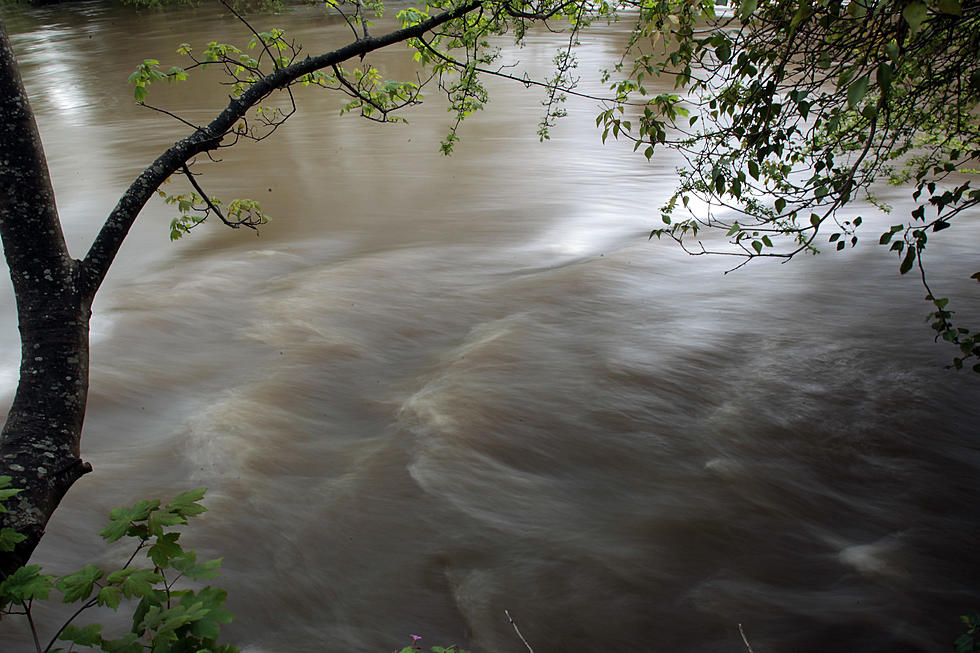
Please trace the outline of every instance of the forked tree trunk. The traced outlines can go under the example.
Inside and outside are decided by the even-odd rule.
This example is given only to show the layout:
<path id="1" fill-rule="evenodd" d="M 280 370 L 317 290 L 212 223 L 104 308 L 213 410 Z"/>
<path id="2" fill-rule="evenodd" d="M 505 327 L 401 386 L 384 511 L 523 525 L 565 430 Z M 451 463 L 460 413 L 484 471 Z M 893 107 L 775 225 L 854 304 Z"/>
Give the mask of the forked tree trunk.
<path id="1" fill-rule="evenodd" d="M 91 467 L 79 460 L 79 447 L 88 389 L 88 328 L 91 300 L 80 289 L 79 262 L 70 258 L 61 227 L 38 130 L 15 61 L 5 29 L 0 22 L 0 235 L 15 294 L 22 347 L 18 389 L 0 435 L 0 474 L 12 476 L 12 486 L 23 490 L 8 502 L 9 512 L 0 513 L 0 526 L 11 527 L 28 537 L 13 553 L 0 553 L 0 573 L 6 575 L 25 562 L 36 546 L 53 511 L 71 485 Z"/>
<path id="2" fill-rule="evenodd" d="M 312 73 L 422 35 L 480 8 L 483 0 L 472 1 L 379 37 L 366 36 L 340 48 L 275 69 L 232 100 L 215 118 L 166 150 L 132 182 L 106 220 L 83 260 L 72 260 L 64 240 L 39 134 L 4 26 L 0 19 L 0 234 L 15 293 L 22 347 L 19 385 L 0 437 L 0 475 L 9 475 L 21 492 L 8 502 L 9 512 L 0 513 L 0 527 L 11 527 L 28 537 L 13 553 L 0 553 L 0 578 L 26 562 L 42 536 L 48 520 L 71 485 L 92 468 L 80 459 L 79 447 L 88 389 L 88 327 L 92 300 L 126 236 L 146 202 L 165 180 L 200 153 L 216 149 L 248 112 L 275 91 L 287 88 Z"/>

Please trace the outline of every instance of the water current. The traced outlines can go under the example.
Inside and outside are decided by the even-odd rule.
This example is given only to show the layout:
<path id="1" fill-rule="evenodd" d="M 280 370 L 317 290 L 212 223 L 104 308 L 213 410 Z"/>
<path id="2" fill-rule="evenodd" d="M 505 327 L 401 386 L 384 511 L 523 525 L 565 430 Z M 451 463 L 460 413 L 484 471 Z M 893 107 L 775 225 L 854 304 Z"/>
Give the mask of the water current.
<path id="1" fill-rule="evenodd" d="M 595 101 L 577 99 L 544 145 L 534 137 L 543 94 L 520 85 L 491 80 L 492 102 L 462 129 L 462 142 L 451 159 L 437 153 L 450 117 L 436 91 L 399 126 L 337 116 L 341 99 L 319 90 L 298 92 L 300 111 L 273 139 L 221 152 L 221 162 L 199 161 L 202 184 L 216 196 L 257 198 L 275 219 L 258 234 L 207 225 L 175 244 L 167 242 L 171 209 L 156 201 L 141 216 L 94 307 L 91 389 L 82 454 L 97 470 L 79 482 L 59 509 L 35 558 L 56 573 L 119 557 L 95 535 L 110 507 L 206 485 L 210 511 L 184 539 L 204 557 L 222 556 L 231 610 L 238 616 L 227 635 L 249 652 L 391 651 L 419 633 L 427 644 L 456 643 L 481 653 L 526 651 L 503 613 L 508 609 L 537 653 L 582 651 L 743 652 L 740 622 L 756 651 L 947 651 L 959 631 L 958 615 L 980 608 L 980 382 L 942 368 L 954 352 L 932 342 L 920 286 L 874 241 L 889 217 L 866 212 L 866 245 L 782 265 L 757 263 L 725 276 L 730 260 L 693 257 L 646 237 L 676 180 L 671 156 L 632 156 L 626 143 L 600 143 Z M 120 194 L 140 169 L 187 130 L 178 121 L 135 105 L 125 79 L 144 57 L 178 64 L 177 44 L 248 40 L 239 23 L 211 8 L 137 12 L 104 2 L 3 10 L 44 139 L 70 247 L 79 257 Z M 980 318 L 976 248 L 980 232 L 976 213 L 931 247 L 934 281 L 966 317 Z M 151 100 L 196 123 L 219 111 L 227 90 L 205 73 L 172 88 L 152 88 Z M 347 42 L 347 27 L 309 7 L 254 19 L 259 27 L 283 26 L 312 53 Z M 580 51 L 583 90 L 601 90 L 595 70 L 612 64 L 625 35 L 616 25 L 586 36 Z M 10 284 L 0 286 L 0 393 L 10 402 L 19 353 Z M 504 61 L 543 72 L 557 47 L 553 35 L 534 33 L 521 51 L 502 41 Z M 398 48 L 370 58 L 389 75 L 413 78 L 410 54 Z M 0 650 L 29 650 L 12 619 L 0 623 Z M 882 189 L 900 211 L 907 191 Z"/>

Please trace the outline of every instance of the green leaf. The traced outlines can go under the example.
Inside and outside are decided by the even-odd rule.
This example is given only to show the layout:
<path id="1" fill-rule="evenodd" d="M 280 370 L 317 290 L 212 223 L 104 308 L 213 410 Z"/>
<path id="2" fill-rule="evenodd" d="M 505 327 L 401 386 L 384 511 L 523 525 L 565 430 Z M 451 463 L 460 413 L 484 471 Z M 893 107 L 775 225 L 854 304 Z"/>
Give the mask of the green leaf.
<path id="1" fill-rule="evenodd" d="M 715 48 L 715 53 L 719 60 L 723 63 L 727 63 L 731 57 L 731 46 L 729 42 L 725 40 Z"/>
<path id="2" fill-rule="evenodd" d="M 54 576 L 40 574 L 41 567 L 37 565 L 28 565 L 18 569 L 0 584 L 0 598 L 19 602 L 32 599 L 47 599 L 53 586 Z"/>
<path id="3" fill-rule="evenodd" d="M 177 542 L 181 533 L 166 533 L 157 537 L 155 544 L 150 547 L 147 554 L 157 567 L 164 568 L 168 566 L 171 559 L 183 555 L 183 549 Z"/>
<path id="4" fill-rule="evenodd" d="M 110 524 L 100 532 L 100 536 L 110 542 L 118 540 L 129 531 L 132 523 L 147 519 L 151 512 L 157 510 L 160 504 L 159 500 L 150 501 L 140 500 L 131 509 L 121 508 L 113 509 L 110 513 Z"/>
<path id="5" fill-rule="evenodd" d="M 902 262 L 900 266 L 900 274 L 905 274 L 910 271 L 914 262 L 916 254 L 915 248 L 909 247 Z"/>
<path id="6" fill-rule="evenodd" d="M 924 2 L 915 1 L 906 6 L 902 12 L 902 17 L 909 26 L 913 34 L 919 31 L 921 25 L 928 15 L 928 10 Z"/>
<path id="7" fill-rule="evenodd" d="M 114 610 L 118 608 L 122 595 L 122 589 L 118 586 L 112 584 L 101 589 L 97 595 L 97 601 L 100 606 L 108 606 Z"/>
<path id="8" fill-rule="evenodd" d="M 143 634 L 140 626 L 149 610 L 153 607 L 161 604 L 162 600 L 155 596 L 142 597 L 132 616 L 132 631 L 141 635 Z"/>
<path id="9" fill-rule="evenodd" d="M 208 613 L 201 603 L 195 603 L 189 606 L 179 605 L 168 608 L 161 605 L 154 605 L 149 608 L 138 629 L 144 631 L 157 631 L 153 638 L 154 642 L 168 642 L 174 640 L 173 634 L 178 628 L 196 621 Z"/>
<path id="10" fill-rule="evenodd" d="M 57 640 L 72 642 L 81 646 L 87 646 L 92 647 L 102 644 L 102 639 L 100 633 L 103 627 L 101 624 L 92 624 L 82 627 L 80 627 L 70 624 L 65 626 Z"/>
<path id="11" fill-rule="evenodd" d="M 850 15 L 855 17 L 860 18 L 864 17 L 867 13 L 867 7 L 861 2 L 850 2 L 847 6 L 847 10 Z"/>
<path id="12" fill-rule="evenodd" d="M 22 491 L 21 489 L 9 487 L 12 481 L 12 477 L 8 476 L 0 476 L 0 512 L 9 512 L 3 504 L 6 500 L 14 496 Z"/>
<path id="13" fill-rule="evenodd" d="M 887 43 L 885 47 L 887 54 L 892 61 L 896 63 L 898 62 L 900 54 L 899 46 L 896 40 L 893 39 Z"/>
<path id="14" fill-rule="evenodd" d="M 958 653 L 972 653 L 976 650 L 974 646 L 974 638 L 969 634 L 963 633 L 954 641 L 954 650 Z M 954 362 L 960 360 L 960 363 L 956 367 L 961 370 L 962 366 L 962 361 L 959 359 L 954 359 Z"/>
<path id="15" fill-rule="evenodd" d="M 963 14 L 961 4 L 959 0 L 938 0 L 937 6 L 941 12 L 949 15 L 962 16 Z"/>
<path id="16" fill-rule="evenodd" d="M 168 510 L 164 511 L 156 511 L 150 514 L 147 520 L 147 526 L 150 534 L 158 537 L 164 535 L 164 527 L 182 524 L 186 524 L 187 520 L 182 516 Z"/>
<path id="17" fill-rule="evenodd" d="M 128 568 L 112 572 L 107 578 L 107 582 L 120 585 L 125 598 L 154 596 L 154 584 L 164 579 L 150 569 Z"/>
<path id="18" fill-rule="evenodd" d="M 882 93 L 888 93 L 890 89 L 894 74 L 894 70 L 892 66 L 886 63 L 883 63 L 878 66 L 876 73 L 876 81 Z"/>
<path id="19" fill-rule="evenodd" d="M 199 488 L 194 490 L 186 491 L 175 496 L 171 502 L 167 504 L 166 509 L 183 517 L 188 517 L 197 515 L 207 511 L 207 509 L 198 503 L 204 498 L 207 488 Z"/>
<path id="20" fill-rule="evenodd" d="M 102 640 L 101 649 L 107 653 L 144 653 L 144 649 L 138 640 L 138 634 L 132 633 L 127 633 L 121 638 L 114 640 Z"/>
<path id="21" fill-rule="evenodd" d="M 74 574 L 67 575 L 62 577 L 56 581 L 55 585 L 60 592 L 64 595 L 63 602 L 68 603 L 86 599 L 91 595 L 93 589 L 94 583 L 104 575 L 104 571 L 96 565 L 90 564 Z"/>
<path id="22" fill-rule="evenodd" d="M 206 639 L 217 639 L 220 633 L 221 624 L 230 623 L 233 619 L 233 615 L 222 608 L 228 593 L 219 588 L 205 587 L 195 597 L 192 593 L 181 598 L 181 603 L 189 605 L 193 602 L 199 602 L 206 610 L 206 614 L 199 619 L 190 629 L 193 634 Z"/>
<path id="23" fill-rule="evenodd" d="M 752 243 L 751 243 L 757 254 L 761 254 L 761 252 L 763 248 L 763 243 L 758 240 L 753 240 Z"/>
<path id="24" fill-rule="evenodd" d="M 864 75 L 852 83 L 848 89 L 847 96 L 848 107 L 853 109 L 865 96 L 867 91 L 869 80 L 868 75 Z"/>
<path id="25" fill-rule="evenodd" d="M 757 0 L 743 0 L 739 6 L 738 12 L 740 18 L 745 22 L 757 8 Z"/>
<path id="26" fill-rule="evenodd" d="M 28 538 L 13 529 L 8 527 L 3 527 L 0 531 L 0 552 L 9 552 L 14 550 L 17 544 Z"/>
<path id="27" fill-rule="evenodd" d="M 220 568 L 222 563 L 223 558 L 216 559 L 197 564 L 195 551 L 188 551 L 181 557 L 172 559 L 171 566 L 176 569 L 189 578 L 200 579 L 212 578 L 220 575 L 216 570 Z"/>

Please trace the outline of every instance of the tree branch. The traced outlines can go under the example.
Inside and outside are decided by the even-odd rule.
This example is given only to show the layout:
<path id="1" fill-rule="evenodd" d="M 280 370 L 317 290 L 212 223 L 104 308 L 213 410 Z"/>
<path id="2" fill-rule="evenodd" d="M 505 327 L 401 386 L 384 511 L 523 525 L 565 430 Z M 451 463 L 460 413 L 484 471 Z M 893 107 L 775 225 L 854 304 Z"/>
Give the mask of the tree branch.
<path id="1" fill-rule="evenodd" d="M 530 653 L 534 653 L 533 649 L 521 632 L 513 618 L 511 616 L 508 610 L 505 609 L 505 614 L 509 622 L 514 629 L 517 635 Z"/>
<path id="2" fill-rule="evenodd" d="M 0 131 L 0 148 L 4 161 L 0 169 L 0 235 L 15 290 L 19 292 L 20 286 L 41 283 L 49 277 L 51 282 L 62 283 L 70 277 L 72 265 L 57 212 L 55 198 L 39 133 L 4 25 L 0 19 L 0 113 L 3 117 L 4 129 Z"/>
<path id="3" fill-rule="evenodd" d="M 103 281 L 121 245 L 140 212 L 154 192 L 166 179 L 194 156 L 219 147 L 223 138 L 246 113 L 274 91 L 284 89 L 300 78 L 322 69 L 411 38 L 418 38 L 438 26 L 459 18 L 481 7 L 483 0 L 472 0 L 451 10 L 439 14 L 417 24 L 394 31 L 379 37 L 364 38 L 322 55 L 311 57 L 276 70 L 252 85 L 239 96 L 231 100 L 226 108 L 210 123 L 176 143 L 162 154 L 133 181 L 110 214 L 82 262 L 83 291 L 87 297 L 92 298 Z"/>

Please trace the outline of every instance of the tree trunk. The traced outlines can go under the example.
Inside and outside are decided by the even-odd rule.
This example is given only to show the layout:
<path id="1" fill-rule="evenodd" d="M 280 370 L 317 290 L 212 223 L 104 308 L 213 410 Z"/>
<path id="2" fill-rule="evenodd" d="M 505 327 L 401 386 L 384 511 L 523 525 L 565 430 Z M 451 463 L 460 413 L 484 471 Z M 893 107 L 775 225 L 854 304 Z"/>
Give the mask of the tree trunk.
<path id="1" fill-rule="evenodd" d="M 4 26 L 0 23 L 0 234 L 15 293 L 22 346 L 19 386 L 0 436 L 0 474 L 12 476 L 12 486 L 23 491 L 8 502 L 9 512 L 0 513 L 0 526 L 11 527 L 28 537 L 13 553 L 0 553 L 0 574 L 7 575 L 26 562 L 42 535 L 47 522 L 70 485 L 91 468 L 79 459 L 79 447 L 88 389 L 88 331 L 91 297 L 80 289 L 80 263 L 70 258 L 63 236 L 41 142 Z"/>
<path id="2" fill-rule="evenodd" d="M 2 20 L 0 24 L 0 234 L 15 293 L 22 346 L 19 386 L 0 436 L 0 474 L 13 477 L 12 486 L 23 490 L 9 502 L 10 512 L 0 514 L 0 527 L 11 527 L 28 537 L 13 553 L 0 553 L 0 578 L 26 562 L 42 536 L 45 525 L 71 485 L 92 468 L 78 457 L 88 386 L 88 327 L 92 300 L 133 223 L 147 201 L 165 180 L 198 154 L 218 148 L 247 112 L 275 91 L 287 88 L 307 75 L 400 42 L 416 38 L 480 8 L 483 0 L 471 1 L 380 37 L 366 36 L 340 48 L 275 69 L 236 97 L 210 122 L 174 144 L 138 175 L 114 207 L 82 262 L 71 258 L 65 244 L 39 134 Z"/>

